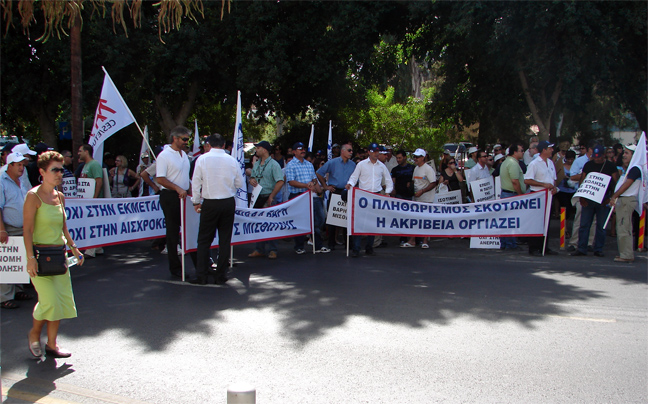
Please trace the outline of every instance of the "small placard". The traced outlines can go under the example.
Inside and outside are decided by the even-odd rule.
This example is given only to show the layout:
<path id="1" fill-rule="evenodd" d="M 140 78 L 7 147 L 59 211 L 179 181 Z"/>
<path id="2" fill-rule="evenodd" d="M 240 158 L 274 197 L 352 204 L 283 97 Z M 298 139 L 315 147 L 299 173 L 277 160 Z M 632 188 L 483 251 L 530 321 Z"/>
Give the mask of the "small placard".
<path id="1" fill-rule="evenodd" d="M 500 241 L 499 237 L 471 237 L 470 248 L 489 249 L 500 249 Z"/>
<path id="2" fill-rule="evenodd" d="M 29 276 L 26 269 L 27 257 L 25 250 L 24 241 L 22 236 L 10 236 L 8 240 L 7 244 L 0 244 L 0 283 L 5 284 L 25 284 L 29 283 Z"/>
<path id="3" fill-rule="evenodd" d="M 76 178 L 74 177 L 68 177 L 63 179 L 61 187 L 61 190 L 64 194 L 66 198 L 76 198 L 77 196 L 77 185 Z"/>
<path id="4" fill-rule="evenodd" d="M 93 178 L 79 178 L 77 182 L 77 198 L 88 199 L 94 198 L 95 187 L 96 185 L 96 180 Z"/>
<path id="5" fill-rule="evenodd" d="M 337 194 L 331 194 L 331 200 L 328 211 L 326 223 L 330 225 L 342 227 L 347 227 L 347 203 L 341 200 L 341 195 Z"/>

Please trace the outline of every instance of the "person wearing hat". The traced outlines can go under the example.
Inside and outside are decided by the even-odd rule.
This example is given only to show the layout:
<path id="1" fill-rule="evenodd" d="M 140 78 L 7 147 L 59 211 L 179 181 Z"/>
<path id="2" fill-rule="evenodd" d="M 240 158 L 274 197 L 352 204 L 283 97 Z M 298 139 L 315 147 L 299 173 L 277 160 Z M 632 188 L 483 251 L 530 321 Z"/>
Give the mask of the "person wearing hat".
<path id="1" fill-rule="evenodd" d="M 32 183 L 29 177 L 28 168 L 29 165 L 32 161 L 34 156 L 36 156 L 36 152 L 32 151 L 25 143 L 18 144 L 10 143 L 14 146 L 11 149 L 11 153 L 19 153 L 23 155 L 28 160 L 24 162 L 25 168 L 21 176 L 21 182 L 23 182 L 31 189 L 32 185 L 37 185 L 39 182 Z M 0 174 L 6 171 L 8 165 L 6 164 L 0 168 Z"/>
<path id="2" fill-rule="evenodd" d="M 623 155 L 623 166 L 624 172 L 617 183 L 614 194 L 610 198 L 610 206 L 614 208 L 616 212 L 616 219 L 617 241 L 619 255 L 615 257 L 614 262 L 620 262 L 629 263 L 634 261 L 634 241 L 632 231 L 632 217 L 635 210 L 640 212 L 642 206 L 638 200 L 639 191 L 642 185 L 642 171 L 639 165 L 630 165 L 637 145 L 625 145 Z"/>
<path id="3" fill-rule="evenodd" d="M 151 194 L 151 190 L 149 186 L 143 181 L 141 177 L 143 172 L 149 167 L 151 166 L 151 164 L 148 151 L 144 151 L 146 152 L 141 153 L 140 158 L 141 163 L 137 166 L 136 171 L 138 177 L 139 177 L 138 181 L 139 189 L 138 196 L 147 196 Z"/>
<path id="4" fill-rule="evenodd" d="M 393 154 L 393 148 L 390 144 L 385 146 L 386 150 L 386 156 L 387 158 L 385 164 L 389 172 L 391 173 L 392 169 L 398 165 L 397 159 L 396 158 Z"/>
<path id="5" fill-rule="evenodd" d="M 412 154 L 415 161 L 415 165 L 412 178 L 414 187 L 414 194 L 413 201 L 430 203 L 434 202 L 435 189 L 438 183 L 436 173 L 433 167 L 425 162 L 425 158 L 427 154 L 424 149 L 419 148 Z M 416 243 L 415 238 L 411 237 L 407 242 L 401 245 L 402 248 L 415 247 Z M 420 248 L 429 249 L 428 237 L 424 237 Z"/>
<path id="6" fill-rule="evenodd" d="M 590 234 L 590 228 L 595 217 L 596 219 L 596 228 L 593 247 L 595 256 L 604 257 L 603 247 L 605 243 L 606 233 L 604 227 L 609 211 L 608 202 L 619 176 L 616 165 L 606 160 L 605 153 L 605 149 L 601 144 L 594 146 L 592 154 L 593 160 L 587 162 L 583 168 L 581 182 L 585 179 L 588 173 L 595 172 L 608 175 L 612 178 L 606 189 L 607 190 L 601 204 L 582 197 L 580 199 L 580 204 L 582 208 L 580 222 L 578 248 L 570 255 L 575 256 L 582 256 L 587 255 L 588 249 L 587 241 Z"/>
<path id="7" fill-rule="evenodd" d="M 468 151 L 468 155 L 469 157 L 466 162 L 464 166 L 466 170 L 468 169 L 472 169 L 478 162 L 478 148 L 476 147 L 470 147 Z"/>
<path id="8" fill-rule="evenodd" d="M 306 151 L 303 142 L 297 142 L 292 146 L 294 157 L 286 166 L 285 173 L 286 180 L 288 183 L 289 199 L 292 199 L 310 190 L 320 194 L 321 188 L 317 179 L 313 165 L 305 159 Z M 323 223 L 319 223 L 319 214 L 314 216 L 318 219 L 315 225 L 315 240 L 314 240 L 316 252 L 327 253 L 331 251 L 327 247 L 323 247 L 320 230 Z M 295 243 L 294 248 L 295 252 L 300 255 L 306 252 L 304 248 L 306 236 L 298 236 L 294 238 Z M 313 203 L 319 203 L 318 198 L 314 198 Z M 320 207 L 314 207 L 315 210 Z"/>
<path id="9" fill-rule="evenodd" d="M 358 162 L 345 187 L 348 191 L 357 184 L 360 189 L 375 193 L 380 193 L 383 189 L 382 183 L 385 182 L 385 194 L 390 195 L 393 189 L 393 182 L 386 166 L 378 160 L 379 146 L 375 143 L 371 143 L 368 147 L 368 158 Z M 361 236 L 353 236 L 352 239 L 353 244 L 352 257 L 358 257 L 361 244 Z M 365 250 L 366 255 L 374 255 L 373 245 L 374 241 L 374 236 L 367 236 L 367 242 Z"/>
<path id="10" fill-rule="evenodd" d="M 22 180 L 22 176 L 25 170 L 25 163 L 29 161 L 27 157 L 18 152 L 6 155 L 6 171 L 0 174 L 0 244 L 7 244 L 9 236 L 23 236 L 23 207 L 25 198 L 31 187 L 26 182 Z M 22 291 L 22 287 L 11 284 L 2 284 L 0 287 L 0 307 L 10 309 L 18 308 L 18 304 L 13 300 L 28 300 L 32 298 L 30 295 Z"/>
<path id="11" fill-rule="evenodd" d="M 553 144 L 547 141 L 542 141 L 538 143 L 537 148 L 539 155 L 530 163 L 524 176 L 524 183 L 529 186 L 532 192 L 540 191 L 547 189 L 554 195 L 559 191 L 555 185 L 556 177 L 555 167 L 551 158 L 553 154 Z M 557 253 L 548 247 L 548 237 L 538 236 L 540 237 L 528 237 L 529 255 L 542 256 L 544 251 L 545 254 L 557 255 Z"/>
<path id="12" fill-rule="evenodd" d="M 578 149 L 584 153 L 575 159 L 570 168 L 570 180 L 578 184 L 584 177 L 582 173 L 584 165 L 592 159 L 592 155 L 594 146 L 592 143 L 588 146 L 581 144 Z M 567 249 L 568 252 L 574 252 L 578 246 L 579 240 L 579 232 L 582 209 L 581 204 L 577 203 L 575 206 L 576 209 L 572 224 L 572 230 L 571 235 Z M 594 219 L 591 230 L 589 233 L 588 246 L 594 245 L 595 225 L 596 219 Z"/>
<path id="13" fill-rule="evenodd" d="M 2 166 L 6 165 L 6 156 L 10 154 L 11 154 L 12 150 L 17 144 L 12 142 L 7 142 L 3 147 L 0 153 L 0 166 Z"/>
<path id="14" fill-rule="evenodd" d="M 256 150 L 256 155 L 259 159 L 254 164 L 251 172 L 249 181 L 252 187 L 261 186 L 262 189 L 253 207 L 256 209 L 275 205 L 275 198 L 283 186 L 284 182 L 284 177 L 279 163 L 270 156 L 272 152 L 272 148 L 269 142 L 264 141 L 255 144 Z M 269 245 L 269 250 L 268 259 L 277 259 L 277 243 L 273 240 L 265 242 L 257 242 L 254 251 L 247 256 L 253 258 L 265 256 L 266 245 Z"/>

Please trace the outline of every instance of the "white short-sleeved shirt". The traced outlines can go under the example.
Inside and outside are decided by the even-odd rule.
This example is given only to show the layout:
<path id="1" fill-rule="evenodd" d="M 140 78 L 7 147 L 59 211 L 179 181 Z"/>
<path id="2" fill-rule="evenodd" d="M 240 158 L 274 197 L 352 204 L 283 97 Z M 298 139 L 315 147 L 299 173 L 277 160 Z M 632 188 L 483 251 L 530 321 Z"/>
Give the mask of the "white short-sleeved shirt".
<path id="1" fill-rule="evenodd" d="M 524 176 L 525 179 L 531 179 L 543 183 L 547 183 L 554 184 L 557 177 L 555 167 L 551 159 L 549 159 L 545 162 L 539 155 L 528 165 L 527 170 Z M 540 191 L 545 189 L 544 187 L 530 186 L 531 191 Z"/>
<path id="2" fill-rule="evenodd" d="M 414 168 L 413 177 L 414 188 L 415 192 L 416 192 L 429 186 L 433 182 L 437 181 L 437 176 L 434 168 L 427 164 L 423 164 L 422 166 L 417 166 Z M 434 201 L 435 189 L 429 191 L 424 193 L 419 197 L 415 197 L 416 201 L 426 202 L 430 202 L 430 203 Z"/>
<path id="3" fill-rule="evenodd" d="M 190 168 L 190 163 L 187 154 L 182 151 L 176 151 L 171 147 L 167 147 L 159 154 L 156 163 L 156 177 L 163 177 L 184 190 L 188 190 L 190 187 L 190 180 L 189 176 Z"/>
<path id="4" fill-rule="evenodd" d="M 367 191 L 377 193 L 382 190 L 382 181 L 385 180 L 385 193 L 389 194 L 393 189 L 393 182 L 390 174 L 385 165 L 381 162 L 377 160 L 376 163 L 372 163 L 370 159 L 368 158 L 357 164 L 355 169 L 348 181 L 351 186 L 355 186 L 357 182 L 359 188 Z"/>

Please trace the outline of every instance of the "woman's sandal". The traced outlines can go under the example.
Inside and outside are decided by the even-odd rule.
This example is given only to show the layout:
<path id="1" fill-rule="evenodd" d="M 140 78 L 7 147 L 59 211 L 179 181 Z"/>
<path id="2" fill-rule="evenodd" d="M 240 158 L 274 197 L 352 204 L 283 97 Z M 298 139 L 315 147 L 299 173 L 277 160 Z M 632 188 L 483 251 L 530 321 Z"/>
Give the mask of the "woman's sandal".
<path id="1" fill-rule="evenodd" d="M 3 302 L 0 304 L 0 308 L 1 307 L 5 309 L 15 309 L 19 308 L 19 305 L 13 300 L 10 300 Z"/>
<path id="2" fill-rule="evenodd" d="M 25 292 L 21 291 L 20 292 L 16 292 L 15 295 L 14 299 L 20 301 L 24 301 L 33 299 L 33 296 Z"/>
<path id="3" fill-rule="evenodd" d="M 29 349 L 31 353 L 33 356 L 38 358 L 42 357 L 43 353 L 42 354 L 42 349 L 40 341 L 36 341 L 34 342 L 29 342 Z"/>

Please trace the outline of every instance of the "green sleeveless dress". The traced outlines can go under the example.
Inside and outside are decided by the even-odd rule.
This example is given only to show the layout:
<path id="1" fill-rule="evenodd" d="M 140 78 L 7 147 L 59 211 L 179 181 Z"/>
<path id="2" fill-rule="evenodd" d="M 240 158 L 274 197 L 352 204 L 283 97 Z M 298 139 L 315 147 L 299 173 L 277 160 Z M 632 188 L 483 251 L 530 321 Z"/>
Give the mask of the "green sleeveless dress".
<path id="1" fill-rule="evenodd" d="M 77 314 L 71 282 L 69 269 L 66 274 L 51 276 L 37 276 L 31 279 L 34 286 L 38 293 L 38 301 L 33 312 L 34 319 L 39 320 L 55 321 L 67 318 L 76 318 Z M 44 203 L 41 198 L 41 206 L 36 210 L 33 239 L 33 245 L 64 245 L 65 241 L 63 234 L 63 226 L 65 215 L 62 204 L 52 205 Z M 34 192 L 40 198 L 34 189 Z"/>

